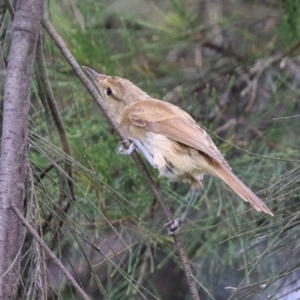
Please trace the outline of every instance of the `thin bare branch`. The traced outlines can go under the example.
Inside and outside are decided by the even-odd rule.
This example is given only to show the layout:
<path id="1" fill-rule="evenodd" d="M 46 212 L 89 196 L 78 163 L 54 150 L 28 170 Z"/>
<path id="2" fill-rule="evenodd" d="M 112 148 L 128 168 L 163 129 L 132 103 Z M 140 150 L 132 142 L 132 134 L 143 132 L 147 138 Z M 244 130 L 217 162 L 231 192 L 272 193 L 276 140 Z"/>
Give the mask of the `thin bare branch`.
<path id="1" fill-rule="evenodd" d="M 65 173 L 68 175 L 66 179 L 69 190 L 71 197 L 67 202 L 63 208 L 64 201 L 61 200 L 69 197 L 67 193 L 63 188 L 61 191 L 59 205 L 60 209 L 55 212 L 61 214 L 67 214 L 71 205 L 71 201 L 76 201 L 74 190 L 73 182 L 72 167 L 71 161 L 68 157 L 72 157 L 72 152 L 70 143 L 62 120 L 59 111 L 51 86 L 47 72 L 45 59 L 43 51 L 42 42 L 42 38 L 40 34 L 37 46 L 36 58 L 38 67 L 39 82 L 40 82 L 46 98 L 49 110 L 59 135 L 63 150 L 66 155 L 67 155 L 68 159 L 66 159 L 64 166 Z M 57 232 L 61 229 L 63 225 L 62 219 L 58 224 L 56 229 L 53 229 L 54 235 L 53 246 L 51 247 L 52 251 L 56 246 L 57 242 Z M 53 217 L 51 214 L 47 219 L 48 220 L 46 226 L 49 225 Z"/>

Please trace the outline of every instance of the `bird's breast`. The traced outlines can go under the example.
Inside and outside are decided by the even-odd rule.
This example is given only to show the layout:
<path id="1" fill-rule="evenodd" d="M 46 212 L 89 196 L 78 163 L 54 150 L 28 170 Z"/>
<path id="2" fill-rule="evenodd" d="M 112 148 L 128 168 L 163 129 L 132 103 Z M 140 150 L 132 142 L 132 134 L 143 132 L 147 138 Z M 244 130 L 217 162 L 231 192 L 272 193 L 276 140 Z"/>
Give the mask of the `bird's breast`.
<path id="1" fill-rule="evenodd" d="M 173 140 L 162 134 L 151 132 L 146 132 L 144 137 L 140 141 L 153 159 L 154 163 L 159 171 L 161 176 L 165 176 L 172 181 L 183 180 L 194 181 L 192 180 L 200 181 L 205 173 L 209 173 L 209 166 L 205 158 L 201 156 L 197 150 Z"/>

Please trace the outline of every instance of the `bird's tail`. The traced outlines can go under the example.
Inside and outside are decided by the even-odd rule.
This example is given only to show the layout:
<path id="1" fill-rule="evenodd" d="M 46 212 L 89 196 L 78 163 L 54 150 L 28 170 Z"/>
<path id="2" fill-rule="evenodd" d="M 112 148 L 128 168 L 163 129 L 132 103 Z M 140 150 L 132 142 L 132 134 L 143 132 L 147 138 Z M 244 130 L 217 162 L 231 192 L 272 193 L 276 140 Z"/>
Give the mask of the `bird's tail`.
<path id="1" fill-rule="evenodd" d="M 255 210 L 264 212 L 269 215 L 274 216 L 272 212 L 270 210 L 252 191 L 241 181 L 233 174 L 231 170 L 227 168 L 222 166 L 222 167 L 219 166 L 214 168 L 214 173 L 226 183 L 244 200 L 254 207 Z"/>

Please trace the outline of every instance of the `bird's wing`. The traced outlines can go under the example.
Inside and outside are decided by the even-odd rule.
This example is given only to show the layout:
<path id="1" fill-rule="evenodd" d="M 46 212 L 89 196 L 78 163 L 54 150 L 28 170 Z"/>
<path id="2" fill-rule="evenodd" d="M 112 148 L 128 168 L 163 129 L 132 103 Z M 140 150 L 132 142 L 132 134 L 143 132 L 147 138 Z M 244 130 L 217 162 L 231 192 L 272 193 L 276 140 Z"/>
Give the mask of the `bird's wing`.
<path id="1" fill-rule="evenodd" d="M 149 131 L 162 134 L 176 141 L 200 151 L 231 169 L 227 162 L 219 151 L 206 131 L 199 126 L 191 116 L 182 110 L 180 108 L 169 103 L 158 100 L 150 99 L 152 100 L 141 101 L 136 103 L 130 107 L 128 115 L 134 125 L 142 127 Z"/>

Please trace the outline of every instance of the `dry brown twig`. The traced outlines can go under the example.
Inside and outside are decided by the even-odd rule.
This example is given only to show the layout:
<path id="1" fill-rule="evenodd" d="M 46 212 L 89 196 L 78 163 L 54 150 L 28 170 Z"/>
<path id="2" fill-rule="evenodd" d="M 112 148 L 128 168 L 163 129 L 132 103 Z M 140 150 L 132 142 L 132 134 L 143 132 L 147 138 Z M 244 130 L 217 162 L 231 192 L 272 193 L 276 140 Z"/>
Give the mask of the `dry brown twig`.
<path id="1" fill-rule="evenodd" d="M 62 120 L 59 111 L 54 95 L 47 72 L 45 59 L 43 51 L 42 41 L 42 37 L 40 34 L 38 41 L 36 54 L 36 58 L 38 69 L 38 79 L 45 96 L 48 107 L 58 133 L 62 146 L 63 151 L 66 155 L 66 159 L 64 161 L 64 169 L 66 176 L 67 185 L 70 193 L 70 198 L 64 188 L 62 188 L 60 194 L 58 204 L 54 209 L 56 214 L 59 215 L 67 214 L 71 206 L 71 203 L 76 201 L 73 184 L 72 165 L 70 158 L 72 154 L 71 146 Z M 58 235 L 63 225 L 63 219 L 61 219 L 58 225 L 53 225 L 52 231 L 54 232 L 51 249 L 53 250 L 57 245 L 58 239 Z M 51 214 L 46 218 L 47 220 L 45 226 L 50 226 L 50 223 L 53 218 L 53 214 Z M 64 200 L 69 199 L 66 201 Z"/>

